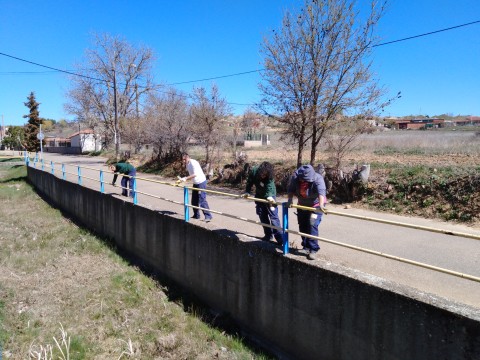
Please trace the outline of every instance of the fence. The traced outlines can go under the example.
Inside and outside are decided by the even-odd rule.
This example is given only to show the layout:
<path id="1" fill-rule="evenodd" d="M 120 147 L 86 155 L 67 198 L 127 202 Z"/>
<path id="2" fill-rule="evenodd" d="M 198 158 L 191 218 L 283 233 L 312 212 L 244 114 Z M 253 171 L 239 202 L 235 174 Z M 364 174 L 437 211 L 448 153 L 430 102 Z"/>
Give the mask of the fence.
<path id="1" fill-rule="evenodd" d="M 183 206 L 185 223 L 190 220 L 189 209 L 207 210 L 215 214 L 275 229 L 281 232 L 283 241 L 282 250 L 284 255 L 289 254 L 289 233 L 321 241 L 343 247 L 401 262 L 473 281 L 480 282 L 480 277 L 462 273 L 415 261 L 352 245 L 296 231 L 289 229 L 289 208 L 293 208 L 315 212 L 320 209 L 291 204 L 272 202 L 250 196 L 246 197 L 246 200 L 269 204 L 281 208 L 281 227 L 279 227 L 220 211 L 194 206 L 189 203 L 189 191 L 198 191 L 236 198 L 245 198 L 240 195 L 206 189 L 200 189 L 175 183 L 134 176 L 132 189 L 133 195 L 133 203 L 138 206 L 138 194 L 140 194 Z M 76 172 L 66 171 L 65 164 L 46 163 L 36 155 L 32 160 L 28 153 L 24 153 L 24 160 L 27 166 L 40 167 L 43 172 L 49 168 L 50 174 L 57 175 L 61 173 L 62 179 L 66 181 L 66 174 L 76 177 L 78 185 L 82 185 L 82 179 L 88 179 L 99 183 L 99 189 L 101 193 L 105 193 L 105 174 L 115 174 L 111 171 L 106 171 L 84 166 L 76 166 Z M 480 236 L 472 234 L 451 231 L 368 217 L 355 215 L 332 211 L 326 211 L 325 214 L 347 217 L 426 231 L 480 240 Z M 183 188 L 183 202 L 173 200 L 138 190 L 137 185 L 138 180 L 166 185 L 176 188 Z M 99 172 L 99 178 L 88 177 L 82 174 L 82 168 Z M 128 188 L 120 186 L 124 190 L 128 191 Z M 121 174 L 128 178 L 132 177 Z M 59 173 L 54 172 L 58 169 Z"/>

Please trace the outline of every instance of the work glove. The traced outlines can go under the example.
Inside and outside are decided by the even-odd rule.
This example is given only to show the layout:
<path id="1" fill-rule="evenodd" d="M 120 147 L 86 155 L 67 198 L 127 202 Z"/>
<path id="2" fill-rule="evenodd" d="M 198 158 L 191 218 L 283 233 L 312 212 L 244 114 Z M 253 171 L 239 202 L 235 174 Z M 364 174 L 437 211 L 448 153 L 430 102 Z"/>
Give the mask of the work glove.
<path id="1" fill-rule="evenodd" d="M 276 205 L 274 203 L 275 201 L 273 197 L 267 197 L 266 200 L 269 201 L 270 205 L 270 211 L 273 211 L 271 212 L 275 211 L 275 209 Z"/>
<path id="2" fill-rule="evenodd" d="M 186 181 L 186 177 L 183 177 L 177 176 L 178 180 L 176 181 L 176 185 L 180 185 L 179 184 Z"/>
<path id="3" fill-rule="evenodd" d="M 327 214 L 327 209 L 324 207 L 320 207 L 315 210 L 316 213 L 320 213 Z"/>
<path id="4" fill-rule="evenodd" d="M 242 198 L 248 198 L 250 195 L 251 194 L 246 192 L 242 194 L 239 196 Z"/>

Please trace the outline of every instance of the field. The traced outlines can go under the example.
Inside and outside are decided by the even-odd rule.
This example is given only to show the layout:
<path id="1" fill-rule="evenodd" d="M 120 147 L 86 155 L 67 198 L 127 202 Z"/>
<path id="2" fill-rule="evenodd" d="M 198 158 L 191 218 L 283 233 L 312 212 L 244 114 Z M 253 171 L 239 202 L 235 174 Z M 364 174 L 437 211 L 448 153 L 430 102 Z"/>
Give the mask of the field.
<path id="1" fill-rule="evenodd" d="M 414 165 L 423 164 L 445 166 L 454 165 L 471 167 L 479 165 L 480 151 L 480 129 L 473 131 L 455 131 L 447 130 L 425 131 L 386 131 L 363 135 L 359 138 L 354 149 L 345 160 L 345 166 L 366 163 L 387 163 L 407 165 Z M 251 161 L 261 161 L 269 159 L 271 161 L 295 164 L 297 152 L 295 147 L 282 144 L 278 133 L 271 133 L 272 145 L 261 149 L 256 148 L 244 150 Z M 331 158 L 329 151 L 325 147 L 320 149 L 317 159 L 318 164 L 322 162 L 328 165 Z M 309 161 L 309 151 L 304 151 L 304 161 Z"/>
<path id="2" fill-rule="evenodd" d="M 227 322 L 217 329 L 218 319 L 173 288 L 165 286 L 149 277 L 123 260 L 105 239 L 100 239 L 73 223 L 43 201 L 25 181 L 25 166 L 11 167 L 3 164 L 0 168 L 0 313 L 0 354 L 5 359 L 167 359 L 264 359 L 269 358 L 250 348 L 238 337 L 226 333 Z"/>

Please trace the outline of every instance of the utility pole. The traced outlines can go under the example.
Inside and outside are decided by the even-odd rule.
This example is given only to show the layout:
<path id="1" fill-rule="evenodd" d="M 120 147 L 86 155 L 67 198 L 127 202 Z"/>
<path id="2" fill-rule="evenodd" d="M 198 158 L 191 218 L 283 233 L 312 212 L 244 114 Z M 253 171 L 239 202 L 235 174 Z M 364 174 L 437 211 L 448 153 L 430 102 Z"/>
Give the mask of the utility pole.
<path id="1" fill-rule="evenodd" d="M 119 158 L 120 142 L 120 137 L 118 125 L 117 101 L 116 77 L 115 68 L 112 69 L 113 73 L 113 80 L 114 102 L 114 130 L 115 152 L 116 160 L 117 162 Z"/>
<path id="2" fill-rule="evenodd" d="M 4 116 L 2 113 L 1 117 L 2 115 L 2 121 L 0 135 L 0 142 L 2 142 L 5 136 L 5 131 L 4 120 Z"/>
<path id="3" fill-rule="evenodd" d="M 139 116 L 139 112 L 138 95 L 138 85 L 135 81 L 135 92 L 136 108 L 136 118 L 138 122 Z"/>

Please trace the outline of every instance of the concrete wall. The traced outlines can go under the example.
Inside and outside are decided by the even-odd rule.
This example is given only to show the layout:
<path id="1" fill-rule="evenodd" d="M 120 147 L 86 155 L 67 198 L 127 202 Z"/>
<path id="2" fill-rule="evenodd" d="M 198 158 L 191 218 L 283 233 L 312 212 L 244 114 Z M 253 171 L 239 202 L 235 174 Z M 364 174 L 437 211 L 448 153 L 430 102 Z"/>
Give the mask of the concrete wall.
<path id="1" fill-rule="evenodd" d="M 120 248 L 153 267 L 160 273 L 191 292 L 211 307 L 228 314 L 250 335 L 260 340 L 281 358 L 308 359 L 376 359 L 380 360 L 399 359 L 480 359 L 480 316 L 477 309 L 456 306 L 438 298 L 415 293 L 410 289 L 403 289 L 385 281 L 332 265 L 328 268 L 321 268 L 275 252 L 255 242 L 242 241 L 139 206 L 59 179 L 47 173 L 29 167 L 27 176 L 40 193 L 94 231 L 114 239 Z"/>

